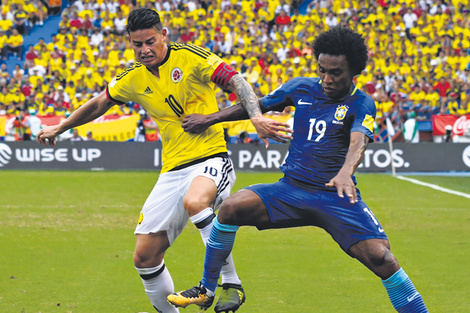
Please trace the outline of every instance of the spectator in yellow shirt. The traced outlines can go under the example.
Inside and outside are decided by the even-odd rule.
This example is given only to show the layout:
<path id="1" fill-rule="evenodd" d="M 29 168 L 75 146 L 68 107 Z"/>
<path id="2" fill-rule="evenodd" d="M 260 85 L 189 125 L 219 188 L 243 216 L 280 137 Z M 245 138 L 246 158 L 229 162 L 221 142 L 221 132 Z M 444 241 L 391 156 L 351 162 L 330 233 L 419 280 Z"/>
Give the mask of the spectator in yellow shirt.
<path id="1" fill-rule="evenodd" d="M 285 72 L 283 67 L 278 67 L 276 71 L 277 72 L 272 75 L 272 83 L 276 85 L 276 88 L 287 81 L 288 79 L 288 77 Z"/>
<path id="2" fill-rule="evenodd" d="M 3 56 L 7 54 L 7 49 L 6 42 L 8 38 L 5 33 L 1 28 L 0 31 L 0 55 Z M 5 52 L 4 50 L 5 48 Z"/>
<path id="3" fill-rule="evenodd" d="M 468 23 L 468 19 L 466 18 L 460 18 L 462 19 L 456 18 L 456 22 L 453 25 L 454 32 L 456 35 L 461 33 L 465 33 L 463 34 L 468 37 L 470 36 L 470 28 L 466 26 L 466 23 Z"/>
<path id="4" fill-rule="evenodd" d="M 64 93 L 68 94 L 71 100 L 74 95 L 75 95 L 76 91 L 75 83 L 71 80 L 70 80 L 68 76 L 66 76 L 67 82 L 66 80 L 66 85 L 64 89 Z"/>
<path id="5" fill-rule="evenodd" d="M 30 19 L 32 23 L 38 25 L 42 26 L 47 18 L 48 17 L 48 13 L 47 8 L 41 0 L 34 0 L 36 1 L 30 3 L 29 5 L 25 6 L 25 10 L 30 14 Z"/>
<path id="6" fill-rule="evenodd" d="M 70 26 L 70 22 L 71 22 L 69 18 L 65 13 L 64 15 L 63 13 L 62 18 L 59 24 L 59 29 L 64 29 L 62 28 L 68 29 Z"/>
<path id="7" fill-rule="evenodd" d="M 85 48 L 89 49 L 90 45 L 89 43 L 90 39 L 88 35 L 88 33 L 86 29 L 82 28 L 77 36 L 77 40 L 76 38 L 77 44 L 77 48 L 81 49 L 84 48 Z"/>
<path id="8" fill-rule="evenodd" d="M 57 34 L 52 34 L 51 37 L 51 42 L 46 44 L 43 38 L 41 38 L 39 42 L 35 47 L 36 50 L 38 51 L 42 51 L 42 47 L 45 45 L 46 46 L 48 51 L 51 52 L 54 50 L 54 46 L 58 46 L 59 45 L 59 41 L 57 37 Z"/>
<path id="9" fill-rule="evenodd" d="M 438 92 L 433 90 L 432 88 L 429 88 L 426 93 L 424 100 L 427 105 L 434 108 L 439 108 L 440 106 L 440 97 Z"/>
<path id="10" fill-rule="evenodd" d="M 100 86 L 106 86 L 109 82 L 110 81 L 106 81 L 105 73 L 105 69 L 103 68 L 99 68 L 98 72 L 94 76 L 96 83 Z"/>
<path id="11" fill-rule="evenodd" d="M 413 87 L 417 82 L 416 78 L 416 74 L 411 68 L 411 70 L 404 74 L 403 75 L 403 81 L 402 85 L 406 91 L 407 90 L 409 92 L 411 91 Z"/>
<path id="12" fill-rule="evenodd" d="M 8 33 L 13 26 L 13 22 L 9 19 L 7 18 L 7 14 L 6 12 L 2 12 L 2 17 L 0 20 L 0 29 Z"/>
<path id="13" fill-rule="evenodd" d="M 429 67 L 425 64 L 424 64 L 420 58 L 417 58 L 414 63 L 412 67 L 411 68 L 417 73 L 421 73 L 419 72 L 425 73 L 429 72 Z"/>
<path id="14" fill-rule="evenodd" d="M 38 94 L 33 90 L 31 93 L 30 97 L 29 95 L 28 106 L 28 111 L 34 110 L 32 111 L 38 112 L 40 109 L 42 103 L 41 99 L 43 98 L 38 97 Z"/>
<path id="15" fill-rule="evenodd" d="M 93 16 L 93 11 L 91 5 L 89 3 L 85 2 L 84 5 L 84 9 L 79 12 L 78 13 L 79 17 L 84 21 L 86 18 L 86 16 L 90 17 Z"/>
<path id="16" fill-rule="evenodd" d="M 114 27 L 114 23 L 109 14 L 105 14 L 101 23 L 101 28 L 107 30 L 112 30 Z"/>
<path id="17" fill-rule="evenodd" d="M 447 102 L 444 107 L 444 114 L 450 114 L 458 116 L 466 113 L 466 110 L 462 108 L 459 98 L 458 94 L 454 92 L 449 93 L 449 98 Z"/>
<path id="18" fill-rule="evenodd" d="M 2 115 L 6 115 L 7 113 L 7 107 L 5 103 L 4 98 L 5 96 L 0 92 L 0 116 Z M 1 91 L 2 88 L 0 88 L 0 91 Z"/>
<path id="19" fill-rule="evenodd" d="M 117 74 L 116 70 L 113 68 L 108 69 L 107 71 L 105 66 L 104 81 L 109 82 L 113 81 L 112 80 Z"/>
<path id="20" fill-rule="evenodd" d="M 58 44 L 56 43 L 55 45 L 64 45 L 65 39 L 65 37 L 68 37 L 69 41 L 72 42 L 73 42 L 73 36 L 69 31 L 68 33 L 68 28 L 64 27 L 61 27 L 58 34 L 56 35 L 58 43 Z M 50 45 L 49 43 L 48 47 L 49 51 L 52 51 L 53 49 L 54 45 Z M 52 50 L 51 49 L 52 47 Z"/>
<path id="21" fill-rule="evenodd" d="M 409 100 L 411 100 L 414 104 L 415 105 L 420 104 L 424 104 L 425 96 L 426 98 L 426 93 L 419 84 L 414 87 L 414 89 L 409 95 Z"/>
<path id="22" fill-rule="evenodd" d="M 458 37 L 453 41 L 452 45 L 454 49 L 459 49 L 460 47 L 466 49 L 468 49 L 470 46 L 470 40 L 469 42 L 468 38 L 469 37 L 465 38 L 464 33 L 460 33 L 456 36 Z M 461 43 L 461 45 L 458 44 Z"/>
<path id="23" fill-rule="evenodd" d="M 398 68 L 398 67 L 394 61 L 392 61 L 390 57 L 388 57 L 385 59 L 385 63 L 382 67 L 382 71 L 383 73 L 387 73 L 390 71 L 393 73 L 395 73 Z"/>
<path id="24" fill-rule="evenodd" d="M 84 78 L 85 83 L 88 90 L 88 92 L 92 92 L 95 88 L 96 83 L 97 83 L 95 78 L 91 69 L 90 69 L 86 71 L 86 74 Z"/>
<path id="25" fill-rule="evenodd" d="M 28 34 L 31 27 L 30 22 L 28 19 L 29 18 L 29 14 L 23 9 L 23 4 L 19 2 L 16 6 L 16 10 L 14 12 L 14 26 L 18 31 L 19 33 L 23 35 L 23 34 L 27 35 Z"/>
<path id="26" fill-rule="evenodd" d="M 120 56 L 122 56 L 122 52 L 118 50 L 110 50 L 108 54 L 107 64 L 110 66 L 117 67 L 120 65 L 120 60 L 121 60 Z"/>
<path id="27" fill-rule="evenodd" d="M 38 76 L 34 76 L 36 79 L 35 85 L 34 89 L 37 94 L 41 94 L 46 93 L 50 90 L 49 89 L 48 85 L 44 84 L 43 78 Z M 31 80 L 31 77 L 30 78 Z"/>
<path id="28" fill-rule="evenodd" d="M 62 57 L 59 53 L 58 50 L 57 46 L 52 53 L 51 56 L 51 58 L 49 62 L 49 72 L 52 72 L 56 70 L 59 70 L 63 62 Z"/>
<path id="29" fill-rule="evenodd" d="M 362 88 L 362 86 L 365 86 L 368 82 L 372 81 L 373 75 L 371 72 L 364 70 L 356 79 L 356 83 L 355 83 L 358 88 Z"/>
<path id="30" fill-rule="evenodd" d="M 25 97 L 20 88 L 14 88 L 14 90 L 10 90 L 9 94 L 7 96 L 7 102 L 11 103 L 17 110 L 23 110 L 25 109 L 24 104 L 25 106 Z"/>
<path id="31" fill-rule="evenodd" d="M 12 34 L 9 36 L 6 42 L 7 48 L 7 54 L 2 57 L 6 59 L 8 53 L 14 53 L 18 58 L 18 60 L 21 60 L 23 51 L 23 37 L 18 31 L 18 29 L 14 28 L 13 29 Z"/>
<path id="32" fill-rule="evenodd" d="M 292 70 L 293 68 L 293 74 L 295 77 L 299 76 L 303 76 L 302 73 L 304 69 L 304 64 L 302 63 L 302 59 L 299 57 L 295 57 L 293 60 L 293 65 Z"/>
<path id="33" fill-rule="evenodd" d="M 1 64 L 0 69 L 0 78 L 4 78 L 6 82 L 11 77 L 10 73 L 8 71 L 6 63 L 2 63 L 4 64 Z"/>
<path id="34" fill-rule="evenodd" d="M 127 61 L 135 60 L 134 59 L 135 57 L 133 52 L 132 49 L 125 49 L 123 55 L 124 59 Z"/>

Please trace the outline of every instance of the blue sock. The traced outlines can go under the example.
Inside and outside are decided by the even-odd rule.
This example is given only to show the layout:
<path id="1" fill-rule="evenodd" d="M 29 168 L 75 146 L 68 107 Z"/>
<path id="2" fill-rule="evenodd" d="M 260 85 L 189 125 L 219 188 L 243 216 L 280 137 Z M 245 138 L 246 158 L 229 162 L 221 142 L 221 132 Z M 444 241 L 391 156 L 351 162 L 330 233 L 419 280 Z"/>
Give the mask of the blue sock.
<path id="1" fill-rule="evenodd" d="M 395 309 L 400 313 L 424 313 L 428 312 L 428 311 L 421 296 L 417 291 L 411 280 L 402 268 L 398 271 L 389 278 L 385 280 L 381 280 L 388 293 L 390 299 Z"/>
<path id="2" fill-rule="evenodd" d="M 213 218 L 213 226 L 208 240 L 206 246 L 206 252 L 204 266 L 203 279 L 201 280 L 201 284 L 211 291 L 215 292 L 221 269 L 226 259 L 229 255 L 233 247 L 236 233 L 239 227 L 237 226 L 222 224 L 219 223 L 217 218 Z"/>

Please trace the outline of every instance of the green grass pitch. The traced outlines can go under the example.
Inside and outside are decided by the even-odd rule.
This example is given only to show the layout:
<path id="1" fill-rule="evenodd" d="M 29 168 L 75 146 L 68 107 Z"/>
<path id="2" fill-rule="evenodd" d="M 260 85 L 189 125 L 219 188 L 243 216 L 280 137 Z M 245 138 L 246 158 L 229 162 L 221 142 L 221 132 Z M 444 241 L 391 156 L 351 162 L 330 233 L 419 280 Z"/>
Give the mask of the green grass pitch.
<path id="1" fill-rule="evenodd" d="M 87 313 L 154 312 L 145 294 L 139 277 L 133 266 L 132 256 L 135 242 L 133 231 L 142 205 L 158 177 L 158 173 L 144 172 L 0 171 L 0 313 L 64 312 Z M 382 313 L 395 312 L 379 279 L 359 263 L 345 254 L 323 230 L 310 227 L 260 232 L 253 228 L 243 227 L 238 233 L 234 251 L 236 266 L 247 293 L 247 301 L 239 312 L 313 312 Z M 381 222 L 391 242 L 392 250 L 422 295 L 430 311 L 434 313 L 470 312 L 470 199 L 442 192 L 385 175 L 375 174 L 358 175 L 359 187 L 366 202 Z M 204 248 L 197 229 L 190 223 L 167 254 L 165 260 L 174 280 L 176 290 L 186 289 L 198 283 L 202 272 Z M 419 176 L 414 178 L 466 193 L 470 193 L 470 177 Z M 253 183 L 277 181 L 281 173 L 239 173 L 235 190 Z M 198 311 L 195 306 L 180 311 L 189 313 Z"/>

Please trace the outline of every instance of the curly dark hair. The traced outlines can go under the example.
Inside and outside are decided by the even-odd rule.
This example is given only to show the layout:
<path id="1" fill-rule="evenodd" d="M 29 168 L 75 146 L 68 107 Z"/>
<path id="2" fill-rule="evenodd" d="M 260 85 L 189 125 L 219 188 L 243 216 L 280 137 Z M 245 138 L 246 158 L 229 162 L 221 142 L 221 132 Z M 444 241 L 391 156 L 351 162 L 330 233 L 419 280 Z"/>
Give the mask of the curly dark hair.
<path id="1" fill-rule="evenodd" d="M 137 8 L 130 13 L 128 17 L 127 22 L 126 29 L 128 33 L 144 29 L 149 29 L 155 27 L 159 30 L 163 28 L 159 14 L 155 10 L 147 8 Z"/>
<path id="2" fill-rule="evenodd" d="M 363 37 L 347 26 L 338 25 L 317 36 L 313 44 L 313 48 L 315 57 L 318 60 L 320 54 L 325 54 L 338 56 L 341 55 L 345 55 L 349 66 L 351 69 L 354 75 L 358 75 L 365 69 L 368 58 L 368 50 Z"/>

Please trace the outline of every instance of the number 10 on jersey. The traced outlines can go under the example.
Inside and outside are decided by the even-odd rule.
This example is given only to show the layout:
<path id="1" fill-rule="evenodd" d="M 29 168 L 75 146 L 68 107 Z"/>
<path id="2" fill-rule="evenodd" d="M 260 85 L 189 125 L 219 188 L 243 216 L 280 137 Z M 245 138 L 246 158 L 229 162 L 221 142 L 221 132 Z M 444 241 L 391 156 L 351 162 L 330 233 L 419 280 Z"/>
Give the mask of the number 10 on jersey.
<path id="1" fill-rule="evenodd" d="M 179 118 L 182 114 L 183 116 L 184 111 L 181 105 L 179 104 L 174 96 L 170 94 L 166 99 L 165 97 L 165 104 L 166 102 Z"/>

